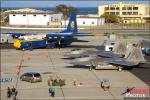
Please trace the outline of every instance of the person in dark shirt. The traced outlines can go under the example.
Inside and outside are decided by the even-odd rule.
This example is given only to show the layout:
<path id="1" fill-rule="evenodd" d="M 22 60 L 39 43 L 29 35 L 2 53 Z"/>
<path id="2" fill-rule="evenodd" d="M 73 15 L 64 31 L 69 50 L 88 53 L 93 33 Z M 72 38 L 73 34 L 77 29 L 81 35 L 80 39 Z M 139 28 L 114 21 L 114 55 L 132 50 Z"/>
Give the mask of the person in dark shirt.
<path id="1" fill-rule="evenodd" d="M 16 90 L 14 86 L 13 85 L 12 91 L 12 95 L 15 95 Z"/>
<path id="2" fill-rule="evenodd" d="M 7 91 L 7 97 L 10 98 L 12 93 L 10 88 L 8 86 Z"/>

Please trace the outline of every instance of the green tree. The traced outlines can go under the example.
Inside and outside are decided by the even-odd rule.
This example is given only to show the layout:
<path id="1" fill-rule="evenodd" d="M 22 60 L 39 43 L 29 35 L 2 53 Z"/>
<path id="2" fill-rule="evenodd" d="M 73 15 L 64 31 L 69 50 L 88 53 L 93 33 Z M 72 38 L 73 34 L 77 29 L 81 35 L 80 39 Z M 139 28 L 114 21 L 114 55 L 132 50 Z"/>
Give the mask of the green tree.
<path id="1" fill-rule="evenodd" d="M 106 21 L 106 23 L 115 23 L 119 22 L 119 16 L 114 15 L 110 14 L 111 15 L 107 14 L 103 14 L 103 15 L 100 16 L 103 17 L 104 17 Z"/>
<path id="2" fill-rule="evenodd" d="M 61 5 L 57 5 L 56 8 L 56 12 L 60 12 L 63 13 L 65 19 L 67 19 L 70 13 L 77 13 L 78 11 L 75 7 L 63 5 L 64 4 L 59 4 Z"/>

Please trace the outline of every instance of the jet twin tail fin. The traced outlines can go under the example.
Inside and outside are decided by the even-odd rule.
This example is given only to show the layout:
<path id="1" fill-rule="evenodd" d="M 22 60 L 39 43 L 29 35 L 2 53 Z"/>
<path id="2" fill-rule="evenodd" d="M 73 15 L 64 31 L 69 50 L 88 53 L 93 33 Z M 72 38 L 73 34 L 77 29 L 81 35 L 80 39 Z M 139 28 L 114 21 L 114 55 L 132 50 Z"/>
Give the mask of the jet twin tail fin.
<path id="1" fill-rule="evenodd" d="M 131 62 L 140 63 L 145 62 L 145 59 L 142 53 L 141 48 L 136 48 L 138 47 L 130 46 L 132 47 L 128 47 L 127 54 L 126 52 L 125 58 L 127 58 L 127 61 Z"/>

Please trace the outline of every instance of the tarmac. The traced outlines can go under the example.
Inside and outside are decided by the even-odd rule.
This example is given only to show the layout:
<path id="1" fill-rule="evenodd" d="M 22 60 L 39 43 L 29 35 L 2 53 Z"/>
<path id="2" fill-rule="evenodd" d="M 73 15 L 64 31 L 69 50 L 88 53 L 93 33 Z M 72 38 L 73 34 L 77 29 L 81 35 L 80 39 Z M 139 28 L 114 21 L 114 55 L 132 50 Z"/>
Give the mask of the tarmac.
<path id="1" fill-rule="evenodd" d="M 122 94 L 127 91 L 127 87 L 133 87 L 136 89 L 149 89 L 149 87 L 150 79 L 148 78 L 150 70 L 150 65 L 144 65 L 145 68 L 136 68 L 130 71 L 126 70 L 120 72 L 116 70 L 95 70 L 89 71 L 89 67 L 80 66 L 82 67 L 76 67 L 70 64 L 69 65 L 69 61 L 64 60 L 64 55 L 69 54 L 71 50 L 71 49 L 75 47 L 73 45 L 80 45 L 80 48 L 82 48 L 86 50 L 91 50 L 96 49 L 92 47 L 90 48 L 87 46 L 97 44 L 94 46 L 98 46 L 107 38 L 103 37 L 101 38 L 99 37 L 95 37 L 91 38 L 79 38 L 81 39 L 85 39 L 91 41 L 87 43 L 74 43 L 69 47 L 58 49 L 59 48 L 51 49 L 35 49 L 32 51 L 28 51 L 30 50 L 24 51 L 16 50 L 13 48 L 8 49 L 5 48 L 1 49 L 1 100 L 11 100 L 7 98 L 7 88 L 8 86 L 12 88 L 12 86 L 16 86 L 18 91 L 17 99 L 22 100 L 52 100 L 50 99 L 59 100 L 102 100 L 106 99 L 106 100 L 110 99 L 115 100 L 125 99 L 126 95 L 127 94 Z M 50 75 L 54 78 L 64 79 L 66 81 L 66 85 L 61 87 L 57 86 L 53 87 L 56 89 L 56 93 L 55 97 L 51 97 L 48 91 L 49 87 L 47 82 L 48 78 L 49 74 Z M 35 83 L 31 83 L 22 81 L 21 82 L 19 78 L 23 73 L 28 72 L 39 72 L 42 76 L 42 82 Z M 109 80 L 110 84 L 110 88 L 108 90 L 104 91 L 101 87 L 101 81 L 103 80 Z M 20 65 L 21 66 L 21 70 L 19 76 L 16 74 L 16 67 Z M 7 78 L 11 78 L 12 80 L 8 82 L 2 81 L 2 79 L 9 79 Z M 146 94 L 146 97 L 149 97 L 149 94 Z M 146 98 L 139 98 L 139 100 L 144 99 Z M 74 85 L 74 80 L 76 83 L 76 85 Z"/>

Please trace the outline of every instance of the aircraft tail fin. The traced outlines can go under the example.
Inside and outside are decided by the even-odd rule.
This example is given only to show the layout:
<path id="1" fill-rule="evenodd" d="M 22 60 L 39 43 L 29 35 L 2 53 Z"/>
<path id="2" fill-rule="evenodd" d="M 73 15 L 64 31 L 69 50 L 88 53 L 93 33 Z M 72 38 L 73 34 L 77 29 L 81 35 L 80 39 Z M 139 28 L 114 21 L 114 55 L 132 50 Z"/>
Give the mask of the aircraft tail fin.
<path id="1" fill-rule="evenodd" d="M 126 46 L 126 42 L 124 41 L 120 41 L 116 43 L 115 44 L 113 50 L 115 54 L 120 54 L 125 55 L 127 49 Z"/>
<path id="2" fill-rule="evenodd" d="M 77 23 L 76 18 L 76 14 L 75 13 L 71 13 L 70 15 L 70 19 L 68 23 L 67 29 L 66 29 L 63 31 L 61 32 L 78 32 Z"/>
<path id="3" fill-rule="evenodd" d="M 142 53 L 142 52 L 141 48 L 133 47 L 134 46 L 130 47 L 129 47 L 127 52 L 125 56 L 126 59 L 127 57 L 127 61 L 131 62 L 140 63 L 145 62 L 145 59 Z"/>

